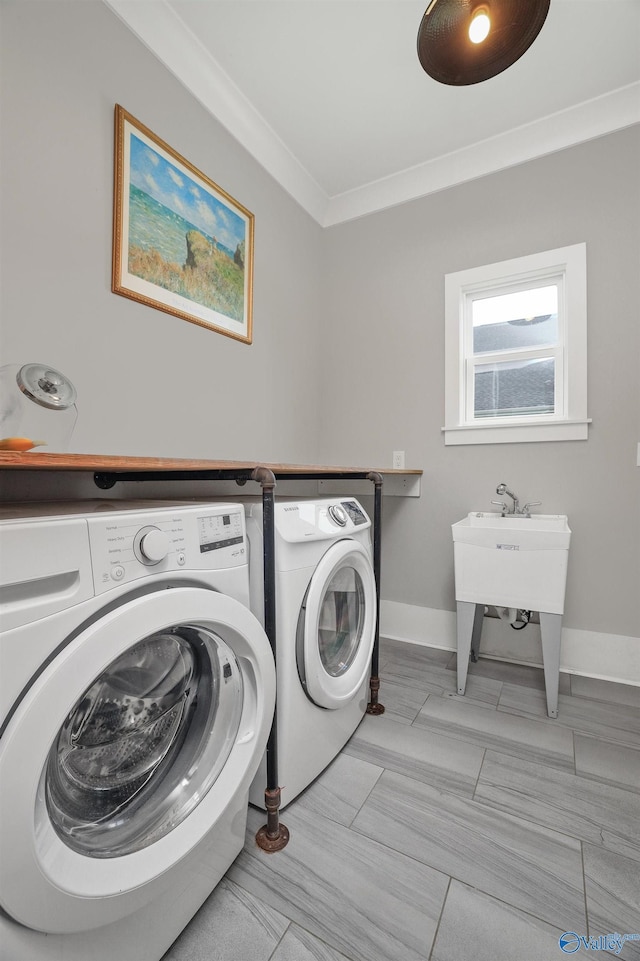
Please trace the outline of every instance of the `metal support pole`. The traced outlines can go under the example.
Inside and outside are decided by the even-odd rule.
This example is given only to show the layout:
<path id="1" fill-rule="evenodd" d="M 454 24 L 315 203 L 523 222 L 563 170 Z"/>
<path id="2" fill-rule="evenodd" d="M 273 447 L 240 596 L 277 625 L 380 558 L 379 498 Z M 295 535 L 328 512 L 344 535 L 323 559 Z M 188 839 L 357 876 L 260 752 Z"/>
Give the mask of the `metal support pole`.
<path id="1" fill-rule="evenodd" d="M 237 484 L 242 485 L 252 478 L 253 469 L 219 468 L 221 469 L 200 470 L 134 471 L 112 471 L 94 472 L 94 482 L 97 487 L 103 490 L 108 490 L 114 487 L 117 482 L 180 481 L 202 481 L 235 480 Z"/>
<path id="2" fill-rule="evenodd" d="M 385 712 L 385 707 L 378 702 L 378 696 L 380 681 L 378 674 L 379 668 L 380 597 L 381 551 L 382 490 L 383 482 L 382 475 L 377 472 L 370 472 L 366 478 L 374 483 L 374 513 L 373 536 L 373 564 L 376 588 L 376 623 L 371 665 L 370 692 L 371 697 L 366 710 L 366 714 L 379 715 Z"/>
<path id="3" fill-rule="evenodd" d="M 259 482 L 262 487 L 263 509 L 264 620 L 265 631 L 269 640 L 275 661 L 277 656 L 276 637 L 276 601 L 275 556 L 274 491 L 276 481 L 273 472 L 267 468 L 258 467 L 253 471 L 251 479 Z M 265 794 L 265 804 L 267 812 L 267 823 L 260 828 L 256 834 L 256 842 L 260 848 L 268 852 L 275 852 L 285 847 L 289 840 L 289 830 L 279 822 L 279 811 L 281 800 L 281 791 L 278 780 L 277 737 L 277 712 L 274 712 L 266 753 L 267 783 Z"/>

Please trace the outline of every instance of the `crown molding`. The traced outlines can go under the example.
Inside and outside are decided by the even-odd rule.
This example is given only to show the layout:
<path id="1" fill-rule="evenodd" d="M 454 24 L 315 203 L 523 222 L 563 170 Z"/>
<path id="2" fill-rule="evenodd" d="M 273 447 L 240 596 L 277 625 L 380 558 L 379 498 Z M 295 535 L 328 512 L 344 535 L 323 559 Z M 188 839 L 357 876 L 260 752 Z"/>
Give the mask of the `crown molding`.
<path id="1" fill-rule="evenodd" d="M 193 33 L 186 28 L 183 22 L 165 0 L 104 0 L 105 3 L 190 92 L 318 223 L 322 224 L 326 216 L 329 198 L 318 185 Z"/>
<path id="2" fill-rule="evenodd" d="M 328 196 L 234 83 L 228 75 L 165 0 L 103 0 L 106 4 L 147 47 L 307 213 L 323 227 L 338 225 L 534 159 L 640 122 L 640 83 L 636 83 L 432 160 L 336 196 Z"/>
<path id="3" fill-rule="evenodd" d="M 635 83 L 602 96 L 485 140 L 345 193 L 330 198 L 323 226 L 331 226 L 400 204 L 552 153 L 607 134 L 640 122 L 640 83 Z"/>

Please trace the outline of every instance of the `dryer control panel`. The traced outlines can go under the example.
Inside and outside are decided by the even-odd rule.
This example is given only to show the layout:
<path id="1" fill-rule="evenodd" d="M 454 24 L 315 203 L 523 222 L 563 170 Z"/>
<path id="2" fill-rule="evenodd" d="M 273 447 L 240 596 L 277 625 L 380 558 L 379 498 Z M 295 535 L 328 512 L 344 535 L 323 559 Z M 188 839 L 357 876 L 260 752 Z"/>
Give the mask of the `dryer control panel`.
<path id="1" fill-rule="evenodd" d="M 353 500 L 349 500 L 340 502 L 342 507 L 355 526 L 359 526 L 367 523 L 370 521 L 357 501 Z"/>
<path id="2" fill-rule="evenodd" d="M 318 540 L 333 539 L 337 535 L 352 536 L 354 532 L 367 530 L 371 525 L 370 520 L 359 502 L 352 498 L 341 500 L 333 499 L 301 501 L 295 501 L 285 498 L 275 503 L 275 519 L 277 531 L 286 541 L 294 543 L 309 540 Z"/>
<path id="3" fill-rule="evenodd" d="M 244 512 L 241 504 L 179 506 L 173 509 L 165 507 L 146 511 L 111 511 L 108 516 L 94 515 L 87 517 L 95 592 L 102 593 L 117 585 L 153 575 L 178 571 L 208 572 L 232 568 L 247 564 L 246 538 Z"/>

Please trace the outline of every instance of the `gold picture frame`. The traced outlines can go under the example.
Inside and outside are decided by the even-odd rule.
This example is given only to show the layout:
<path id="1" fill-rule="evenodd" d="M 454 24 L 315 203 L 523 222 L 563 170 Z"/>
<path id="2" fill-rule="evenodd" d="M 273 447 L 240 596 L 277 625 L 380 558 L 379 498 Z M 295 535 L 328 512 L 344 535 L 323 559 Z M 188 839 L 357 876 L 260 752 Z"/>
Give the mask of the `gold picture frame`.
<path id="1" fill-rule="evenodd" d="M 254 227 L 254 215 L 120 106 L 115 106 L 115 151 L 112 286 L 113 292 L 246 343 L 252 343 Z"/>

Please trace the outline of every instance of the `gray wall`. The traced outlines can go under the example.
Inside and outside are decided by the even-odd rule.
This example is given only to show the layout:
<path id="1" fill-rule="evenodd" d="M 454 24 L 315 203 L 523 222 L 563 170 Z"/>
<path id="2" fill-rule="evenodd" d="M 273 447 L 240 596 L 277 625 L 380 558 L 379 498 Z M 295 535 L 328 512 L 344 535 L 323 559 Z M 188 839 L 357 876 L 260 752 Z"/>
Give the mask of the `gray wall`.
<path id="1" fill-rule="evenodd" d="M 2 2 L 0 67 L 2 124 L 0 364 L 42 360 L 65 371 L 78 388 L 80 415 L 72 443 L 75 451 L 391 466 L 391 450 L 406 450 L 407 466 L 425 469 L 421 499 L 385 498 L 383 598 L 446 611 L 454 608 L 451 524 L 471 509 L 485 508 L 503 479 L 526 500 L 541 499 L 547 512 L 568 512 L 573 532 L 565 625 L 595 631 L 638 635 L 640 472 L 635 464 L 639 427 L 639 130 L 630 130 L 323 232 L 101 2 Z M 589 311 L 589 412 L 593 420 L 588 442 L 445 448 L 440 430 L 444 415 L 444 273 L 581 241 L 587 242 Z M 250 347 L 110 293 L 114 105 L 116 101 L 256 214 L 254 342 Z"/>
<path id="2" fill-rule="evenodd" d="M 101 2 L 1 3 L 2 167 L 2 279 L 0 364 L 42 361 L 63 371 L 78 389 L 79 415 L 71 449 L 78 452 L 310 461 L 316 458 L 319 372 L 316 357 L 323 235 L 320 227 L 302 210 Z M 117 102 L 255 214 L 254 339 L 252 347 L 111 293 L 114 106 Z"/>
<path id="3" fill-rule="evenodd" d="M 640 635 L 640 470 L 635 465 L 640 429 L 640 179 L 640 128 L 636 127 L 327 231 L 326 289 L 329 297 L 322 360 L 333 373 L 330 387 L 325 383 L 320 456 L 348 459 L 355 445 L 361 460 L 391 467 L 392 450 L 406 450 L 407 466 L 425 469 L 420 500 L 385 499 L 382 595 L 387 599 L 428 608 L 454 610 L 453 565 L 450 525 L 471 510 L 488 509 L 498 483 L 505 480 L 523 501 L 542 500 L 545 513 L 568 513 L 572 532 L 565 626 L 635 636 Z M 588 441 L 445 447 L 441 431 L 444 421 L 444 273 L 584 241 L 587 245 L 588 294 L 589 416 L 593 419 Z M 342 433 L 335 429 L 344 410 L 349 414 Z M 343 353 L 332 349 L 342 339 Z"/>

